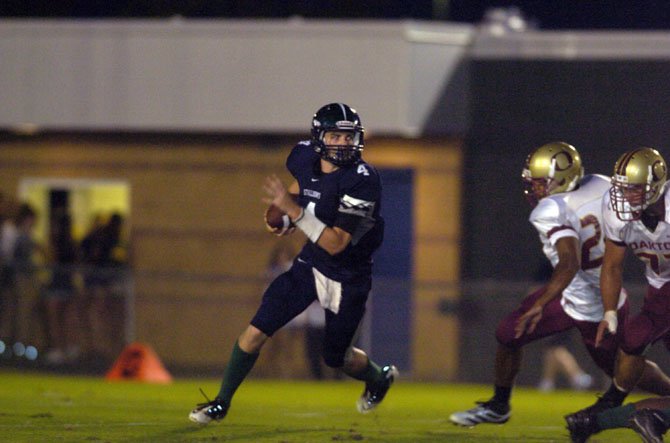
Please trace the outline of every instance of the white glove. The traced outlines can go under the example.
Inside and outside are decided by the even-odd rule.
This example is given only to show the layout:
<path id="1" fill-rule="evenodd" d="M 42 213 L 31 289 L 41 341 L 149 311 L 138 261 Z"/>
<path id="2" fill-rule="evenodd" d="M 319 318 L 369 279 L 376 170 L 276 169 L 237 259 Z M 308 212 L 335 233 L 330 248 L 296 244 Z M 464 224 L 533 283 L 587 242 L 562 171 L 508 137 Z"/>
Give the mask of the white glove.
<path id="1" fill-rule="evenodd" d="M 607 322 L 607 327 L 608 331 L 612 334 L 615 334 L 618 326 L 618 321 L 617 312 L 614 310 L 609 310 L 605 312 L 603 317 L 603 321 Z"/>

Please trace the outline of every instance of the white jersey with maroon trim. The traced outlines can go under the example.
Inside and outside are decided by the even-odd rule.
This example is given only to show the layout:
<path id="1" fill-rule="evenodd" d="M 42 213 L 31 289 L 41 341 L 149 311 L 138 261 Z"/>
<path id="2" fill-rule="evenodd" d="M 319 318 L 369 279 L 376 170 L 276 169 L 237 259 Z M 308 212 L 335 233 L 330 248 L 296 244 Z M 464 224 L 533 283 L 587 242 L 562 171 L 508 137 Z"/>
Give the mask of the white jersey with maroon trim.
<path id="1" fill-rule="evenodd" d="M 659 288 L 670 281 L 670 192 L 667 192 L 670 182 L 665 185 L 663 197 L 665 204 L 665 218 L 657 224 L 656 229 L 652 232 L 639 220 L 626 222 L 619 220 L 610 202 L 609 195 L 604 195 L 602 201 L 605 237 L 619 244 L 625 244 L 641 260 L 646 264 L 645 274 L 649 284 L 655 288 Z"/>
<path id="2" fill-rule="evenodd" d="M 585 321 L 600 321 L 603 316 L 602 298 L 600 292 L 600 273 L 604 248 L 604 242 L 602 214 L 602 196 L 608 192 L 611 181 L 603 175 L 591 174 L 583 177 L 577 189 L 570 192 L 556 194 L 543 198 L 530 214 L 529 220 L 536 228 L 543 246 L 543 251 L 554 267 L 558 262 L 556 244 L 559 239 L 565 237 L 573 237 L 579 240 L 581 267 L 562 295 L 561 303 L 565 312 L 574 319 Z M 625 294 L 622 290 L 619 302 L 620 307 L 625 301 Z"/>

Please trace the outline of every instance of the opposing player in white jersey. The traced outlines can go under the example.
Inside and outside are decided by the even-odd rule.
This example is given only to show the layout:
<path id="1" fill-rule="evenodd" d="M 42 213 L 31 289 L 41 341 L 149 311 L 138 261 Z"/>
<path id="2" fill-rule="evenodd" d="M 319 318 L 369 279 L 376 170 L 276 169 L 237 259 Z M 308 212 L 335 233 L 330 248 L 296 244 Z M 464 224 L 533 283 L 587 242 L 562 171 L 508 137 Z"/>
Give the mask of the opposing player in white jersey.
<path id="1" fill-rule="evenodd" d="M 601 175 L 584 175 L 580 155 L 574 147 L 564 142 L 552 142 L 537 148 L 527 158 L 522 178 L 527 188 L 525 193 L 534 208 L 530 216 L 530 221 L 538 231 L 544 252 L 554 267 L 551 278 L 545 286 L 526 297 L 518 308 L 501 321 L 496 332 L 498 343 L 495 365 L 494 396 L 488 401 L 479 403 L 475 408 L 451 414 L 450 420 L 457 425 L 472 426 L 482 423 L 505 423 L 511 415 L 510 398 L 514 380 L 520 368 L 523 345 L 577 327 L 588 351 L 597 365 L 610 376 L 613 372 L 617 344 L 614 337 L 606 337 L 596 349 L 597 328 L 604 315 L 599 287 L 600 267 L 604 250 L 601 210 L 602 196 L 609 190 L 609 180 Z M 624 322 L 629 310 L 624 290 L 617 294 L 614 306 L 615 316 L 618 310 L 619 321 Z M 650 378 L 655 372 L 649 371 Z"/>
<path id="2" fill-rule="evenodd" d="M 651 344 L 666 336 L 670 330 L 670 194 L 667 181 L 667 164 L 657 150 L 650 148 L 640 148 L 625 153 L 616 161 L 610 192 L 604 196 L 602 203 L 606 244 L 602 267 L 601 284 L 605 313 L 598 329 L 596 345 L 603 343 L 616 334 L 620 346 L 614 375 L 612 396 L 622 401 L 633 388 L 642 384 L 648 372 L 644 354 Z M 617 293 L 621 290 L 624 259 L 627 247 L 646 264 L 646 275 L 648 287 L 641 311 L 623 324 L 615 313 Z M 565 417 L 574 441 L 585 441 L 588 436 L 602 429 L 602 425 L 589 427 L 589 421 L 594 422 L 588 408 Z"/>

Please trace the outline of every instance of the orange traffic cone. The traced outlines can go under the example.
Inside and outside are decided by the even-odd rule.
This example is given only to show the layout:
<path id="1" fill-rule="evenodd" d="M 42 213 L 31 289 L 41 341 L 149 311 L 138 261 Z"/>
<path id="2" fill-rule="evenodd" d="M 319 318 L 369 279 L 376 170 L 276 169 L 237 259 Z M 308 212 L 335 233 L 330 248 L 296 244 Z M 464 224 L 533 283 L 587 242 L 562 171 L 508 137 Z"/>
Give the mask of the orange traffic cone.
<path id="1" fill-rule="evenodd" d="M 105 378 L 108 380 L 132 380 L 156 383 L 171 383 L 172 377 L 165 368 L 157 355 L 150 346 L 140 343 L 132 343 L 125 348 L 107 373 Z"/>

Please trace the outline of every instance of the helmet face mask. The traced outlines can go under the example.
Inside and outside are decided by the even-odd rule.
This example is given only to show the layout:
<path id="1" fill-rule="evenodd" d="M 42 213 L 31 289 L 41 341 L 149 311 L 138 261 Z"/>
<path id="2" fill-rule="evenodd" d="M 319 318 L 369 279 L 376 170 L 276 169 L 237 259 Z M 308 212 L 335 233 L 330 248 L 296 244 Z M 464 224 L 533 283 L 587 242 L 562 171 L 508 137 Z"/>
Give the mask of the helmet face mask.
<path id="1" fill-rule="evenodd" d="M 556 187 L 556 183 L 555 180 L 548 178 L 533 178 L 528 174 L 528 178 L 524 178 L 523 185 L 524 183 L 524 195 L 532 207 L 536 206 L 540 200 L 551 194 L 552 189 Z"/>
<path id="2" fill-rule="evenodd" d="M 659 200 L 667 178 L 667 167 L 665 161 L 655 149 L 649 148 L 640 148 L 623 154 L 617 161 L 614 168 L 614 173 L 611 180 L 610 197 L 610 202 L 618 218 L 623 221 L 632 221 L 641 219 L 643 211 Z"/>
<path id="3" fill-rule="evenodd" d="M 360 157 L 360 149 L 358 149 L 360 136 L 354 131 L 323 131 L 321 136 L 321 141 L 325 147 L 325 151 L 322 151 L 322 157 L 327 160 L 336 165 L 346 165 L 357 161 Z"/>
<path id="4" fill-rule="evenodd" d="M 313 117 L 311 132 L 314 149 L 325 160 L 337 166 L 346 166 L 356 163 L 361 157 L 361 152 L 364 147 L 364 130 L 357 112 L 345 104 L 341 103 L 331 103 L 318 110 Z"/>
<path id="5" fill-rule="evenodd" d="M 553 194 L 572 191 L 583 176 L 583 169 L 580 155 L 574 147 L 564 142 L 552 142 L 538 148 L 528 155 L 522 174 L 522 179 L 524 187 L 524 195 L 532 207 L 536 206 L 541 199 Z"/>

